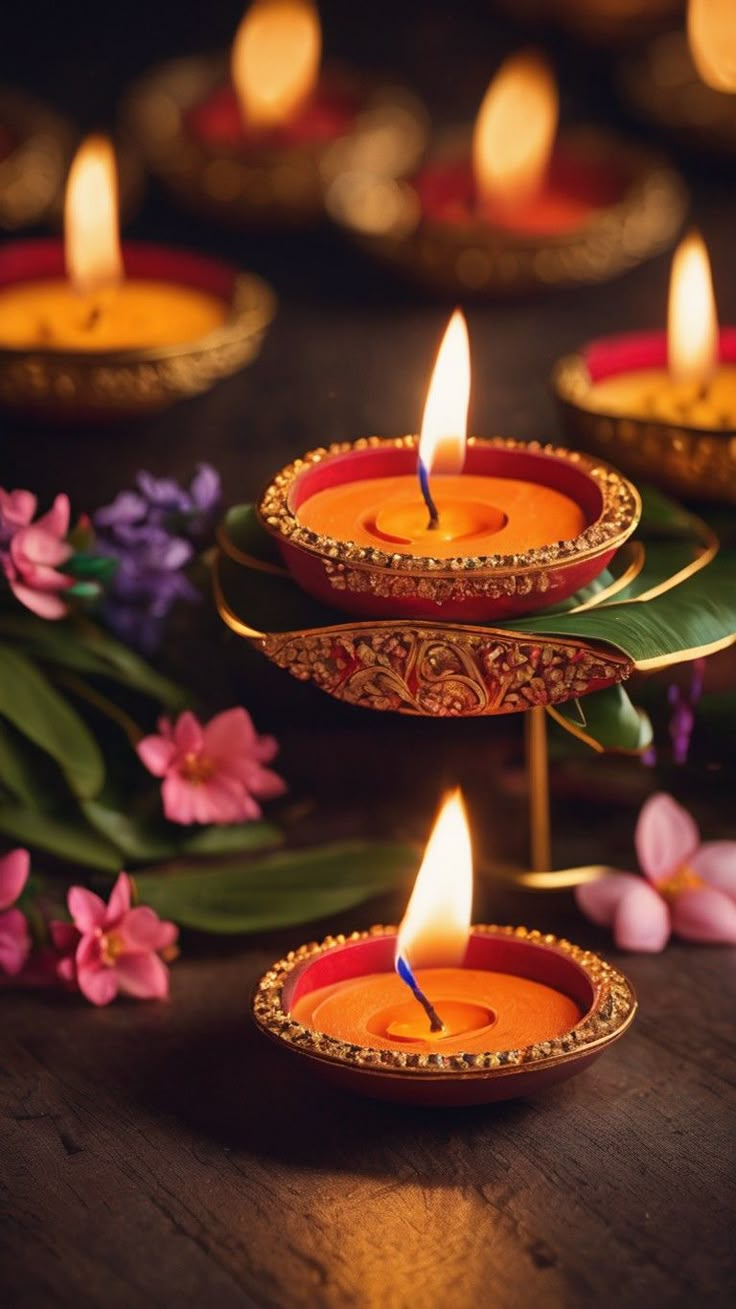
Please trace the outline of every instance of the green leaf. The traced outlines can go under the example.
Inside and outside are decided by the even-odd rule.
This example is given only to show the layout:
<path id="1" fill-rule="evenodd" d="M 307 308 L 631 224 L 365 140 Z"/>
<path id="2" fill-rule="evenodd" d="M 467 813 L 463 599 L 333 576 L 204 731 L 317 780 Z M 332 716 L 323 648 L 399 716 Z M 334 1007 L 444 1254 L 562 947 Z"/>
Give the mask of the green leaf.
<path id="1" fill-rule="evenodd" d="M 226 513 L 219 533 L 240 552 L 262 563 L 283 567 L 283 563 L 276 542 L 262 527 L 258 519 L 255 508 L 252 504 L 242 504 L 231 507 Z"/>
<path id="2" fill-rule="evenodd" d="M 6 807 L 0 809 L 0 832 L 23 845 L 44 850 L 65 861 L 114 873 L 120 870 L 122 863 L 119 851 L 87 826 L 82 819 L 55 818 L 34 810 Z"/>
<path id="3" fill-rule="evenodd" d="M 219 826 L 211 826 L 200 829 L 192 836 L 180 843 L 182 854 L 202 856 L 233 854 L 258 851 L 279 846 L 283 843 L 283 833 L 274 825 L 267 822 L 254 821 L 249 823 Z"/>
<path id="4" fill-rule="evenodd" d="M 82 720 L 70 706 L 53 688 L 29 658 L 15 650 L 0 645 L 0 713 L 27 737 L 52 757 L 59 765 L 73 791 L 82 798 L 91 798 L 102 788 L 105 774 L 103 757 L 95 741 Z"/>
<path id="5" fill-rule="evenodd" d="M 173 858 L 177 853 L 177 842 L 164 831 L 158 830 L 149 823 L 131 817 L 97 801 L 91 801 L 82 804 L 82 810 L 92 826 L 120 850 L 126 858 L 135 862 L 161 861 Z"/>
<path id="6" fill-rule="evenodd" d="M 575 736 L 586 741 L 590 745 L 601 750 L 640 754 L 651 745 L 653 734 L 651 722 L 646 714 L 635 706 L 622 686 L 616 685 L 586 696 L 583 700 L 568 702 L 554 707 L 550 712 L 554 720 Z"/>
<path id="7" fill-rule="evenodd" d="M 250 863 L 206 868 L 184 864 L 173 867 L 167 872 L 145 872 L 135 875 L 140 901 L 181 925 L 220 934 L 249 933 L 285 927 L 332 915 L 399 886 L 417 870 L 419 856 L 414 848 L 394 843 L 347 842 L 283 853 Z"/>
<path id="8" fill-rule="evenodd" d="M 27 755 L 30 748 L 19 733 L 0 718 L 0 783 L 28 808 L 36 808 L 38 803 L 38 780 L 35 776 L 31 760 Z"/>

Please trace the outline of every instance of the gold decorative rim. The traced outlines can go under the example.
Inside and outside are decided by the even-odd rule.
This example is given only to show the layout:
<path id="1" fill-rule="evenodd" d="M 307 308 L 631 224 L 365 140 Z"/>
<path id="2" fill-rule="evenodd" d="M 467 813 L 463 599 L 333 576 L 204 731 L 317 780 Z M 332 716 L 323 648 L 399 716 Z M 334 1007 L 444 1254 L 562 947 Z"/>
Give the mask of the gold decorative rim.
<path id="1" fill-rule="evenodd" d="M 415 167 L 426 146 L 428 119 L 422 104 L 406 89 L 369 80 L 348 70 L 335 69 L 336 80 L 354 95 L 360 106 L 354 124 L 337 140 L 260 149 L 246 154 L 231 150 L 214 151 L 185 130 L 186 113 L 214 87 L 229 81 L 227 58 L 219 53 L 171 60 L 150 70 L 131 88 L 124 107 L 124 120 L 151 168 L 186 204 L 232 222 L 255 223 L 267 220 L 293 224 L 310 220 L 322 212 L 324 187 L 344 166 L 344 150 L 348 145 L 362 157 L 371 159 L 371 134 L 381 135 L 380 148 L 393 150 L 393 171 L 398 175 Z"/>
<path id="2" fill-rule="evenodd" d="M 523 442 L 508 438 L 469 438 L 469 446 L 541 454 L 570 464 L 589 476 L 599 489 L 603 502 L 600 516 L 573 540 L 553 543 L 513 555 L 464 556 L 442 559 L 387 552 L 318 534 L 300 525 L 296 513 L 290 508 L 289 497 L 296 480 L 308 469 L 328 459 L 358 450 L 382 448 L 415 449 L 419 443 L 416 434 L 393 438 L 369 437 L 315 449 L 284 467 L 264 491 L 257 506 L 258 517 L 269 534 L 309 553 L 329 560 L 331 565 L 349 564 L 355 570 L 386 570 L 394 574 L 428 575 L 434 578 L 456 578 L 458 574 L 491 575 L 519 574 L 550 566 L 578 563 L 622 544 L 637 526 L 641 513 L 641 499 L 635 486 L 609 465 L 581 452 L 538 442 Z"/>
<path id="3" fill-rule="evenodd" d="M 519 927 L 480 924 L 472 927 L 472 933 L 523 940 L 533 948 L 553 949 L 562 953 L 580 967 L 594 989 L 592 1008 L 571 1029 L 560 1036 L 517 1049 L 480 1053 L 455 1054 L 417 1053 L 358 1046 L 305 1027 L 291 1016 L 283 1003 L 283 986 L 295 970 L 327 951 L 346 944 L 396 933 L 396 927 L 375 926 L 367 931 L 327 937 L 323 942 L 306 944 L 275 963 L 259 981 L 251 1003 L 256 1023 L 264 1033 L 297 1052 L 319 1061 L 392 1076 L 485 1078 L 509 1075 L 522 1069 L 549 1068 L 601 1049 L 623 1034 L 633 1021 L 638 1004 L 629 979 L 599 956 L 554 935 Z"/>
<path id="4" fill-rule="evenodd" d="M 621 273 L 671 246 L 684 222 L 688 204 L 687 188 L 678 173 L 659 155 L 598 129 L 581 127 L 565 134 L 565 140 L 579 151 L 599 155 L 602 148 L 615 156 L 630 180 L 619 201 L 595 213 L 580 228 L 558 235 L 525 235 L 484 223 L 447 224 L 422 217 L 418 196 L 410 180 L 401 182 L 357 168 L 332 186 L 326 199 L 329 215 L 365 247 L 419 281 L 446 290 L 451 289 L 469 293 L 515 294 L 526 290 L 599 282 Z M 441 135 L 432 158 L 455 156 L 468 133 L 465 128 Z"/>
<path id="5" fill-rule="evenodd" d="M 591 406 L 590 398 L 593 385 L 584 354 L 575 352 L 558 359 L 551 374 L 552 388 L 560 404 L 566 426 L 571 437 L 585 448 L 615 459 L 627 472 L 670 487 L 673 491 L 699 495 L 711 499 L 736 503 L 736 429 L 697 427 L 687 423 L 630 416 L 611 409 L 602 410 Z"/>
<path id="6" fill-rule="evenodd" d="M 0 227 L 12 230 L 38 222 L 50 212 L 61 191 L 73 143 L 72 127 L 62 116 L 27 94 L 12 88 L 0 88 L 0 122 L 7 125 L 16 138 L 12 149 L 0 162 Z"/>

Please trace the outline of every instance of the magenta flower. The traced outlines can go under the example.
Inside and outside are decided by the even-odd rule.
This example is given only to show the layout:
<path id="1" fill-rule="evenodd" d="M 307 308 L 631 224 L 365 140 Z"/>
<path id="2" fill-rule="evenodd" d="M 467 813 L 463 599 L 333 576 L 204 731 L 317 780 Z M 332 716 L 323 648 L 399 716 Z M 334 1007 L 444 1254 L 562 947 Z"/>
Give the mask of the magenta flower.
<path id="1" fill-rule="evenodd" d="M 57 969 L 59 979 L 67 983 L 75 981 L 89 1002 L 99 1006 L 110 1003 L 120 992 L 140 999 L 167 998 L 169 991 L 168 970 L 159 953 L 170 950 L 178 936 L 178 929 L 172 922 L 162 921 L 151 908 L 145 906 L 131 907 L 131 883 L 127 875 L 121 872 L 114 886 L 107 906 L 99 896 L 80 886 L 70 888 L 67 901 L 73 924 L 51 923 L 51 934 L 55 947 L 63 954 Z"/>
<path id="2" fill-rule="evenodd" d="M 72 548 L 65 538 L 69 528 L 70 508 L 68 496 L 61 494 L 57 496 L 50 511 L 34 523 L 32 519 L 36 509 L 36 498 L 27 491 L 4 492 L 0 488 L 0 568 L 16 598 L 40 617 L 47 619 L 60 619 L 67 613 L 67 605 L 59 593 L 73 586 L 74 578 L 58 570 L 58 566 L 67 562 L 73 553 Z"/>
<path id="3" fill-rule="evenodd" d="M 0 912 L 0 945 L 0 971 L 13 977 L 20 972 L 30 952 L 31 941 L 25 916 L 20 909 L 12 907 L 22 892 L 29 875 L 30 857 L 27 850 L 19 848 L 10 852 L 0 860 Z"/>
<path id="4" fill-rule="evenodd" d="M 598 925 L 612 927 L 616 944 L 622 949 L 646 952 L 661 952 L 672 933 L 686 940 L 708 943 L 736 944 L 736 840 L 701 843 L 699 829 L 690 815 L 669 794 L 657 793 L 646 801 L 639 816 L 635 836 L 638 859 L 646 880 L 632 873 L 615 872 L 595 882 L 575 888 L 576 902 L 584 914 Z"/>
<path id="5" fill-rule="evenodd" d="M 159 721 L 159 734 L 146 737 L 138 744 L 138 754 L 145 766 L 154 776 L 163 778 L 162 796 L 165 815 L 170 821 L 182 824 L 201 823 L 227 824 L 260 818 L 262 812 L 256 799 L 268 799 L 282 794 L 286 788 L 282 778 L 265 766 L 275 757 L 278 747 L 274 737 L 257 735 L 249 714 L 242 708 L 234 708 L 216 716 L 205 726 L 190 712 L 182 712 L 174 726 L 165 717 Z"/>

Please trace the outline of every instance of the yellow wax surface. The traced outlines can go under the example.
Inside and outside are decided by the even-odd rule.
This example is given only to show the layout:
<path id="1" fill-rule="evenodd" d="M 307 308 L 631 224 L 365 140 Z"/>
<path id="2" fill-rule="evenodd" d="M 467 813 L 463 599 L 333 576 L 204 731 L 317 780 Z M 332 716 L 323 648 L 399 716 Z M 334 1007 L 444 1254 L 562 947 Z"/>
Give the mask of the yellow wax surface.
<path id="1" fill-rule="evenodd" d="M 570 997 L 544 984 L 521 977 L 493 971 L 456 968 L 420 969 L 416 975 L 418 984 L 446 1026 L 443 1032 L 432 1034 L 428 1018 L 403 981 L 394 973 L 371 974 L 320 988 L 297 1001 L 292 1010 L 293 1017 L 306 1027 L 346 1042 L 374 1048 L 444 1053 L 478 1052 L 514 1049 L 556 1037 L 571 1029 L 582 1017 L 579 1006 Z"/>
<path id="2" fill-rule="evenodd" d="M 297 511 L 299 523 L 321 535 L 387 551 L 439 558 L 467 555 L 512 554 L 575 537 L 586 527 L 586 518 L 580 506 L 571 498 L 551 488 L 522 480 L 470 474 L 439 475 L 430 480 L 432 493 L 439 512 L 439 526 L 433 530 L 428 529 L 428 514 L 416 477 L 409 475 L 364 479 L 321 490 L 304 502 Z"/>
<path id="3" fill-rule="evenodd" d="M 673 380 L 665 369 L 642 369 L 606 378 L 593 384 L 590 389 L 587 406 L 597 412 L 619 414 L 634 418 L 655 420 L 698 427 L 730 429 L 736 427 L 736 365 L 721 364 L 708 385 L 702 388 L 693 383 L 680 383 Z"/>
<path id="4" fill-rule="evenodd" d="M 169 282 L 139 279 L 126 280 L 116 288 L 96 294 L 80 295 L 63 279 L 15 284 L 0 290 L 0 347 L 39 348 L 55 350 L 110 351 L 179 344 L 199 338 L 223 323 L 227 315 L 227 306 L 223 300 L 200 290 Z"/>

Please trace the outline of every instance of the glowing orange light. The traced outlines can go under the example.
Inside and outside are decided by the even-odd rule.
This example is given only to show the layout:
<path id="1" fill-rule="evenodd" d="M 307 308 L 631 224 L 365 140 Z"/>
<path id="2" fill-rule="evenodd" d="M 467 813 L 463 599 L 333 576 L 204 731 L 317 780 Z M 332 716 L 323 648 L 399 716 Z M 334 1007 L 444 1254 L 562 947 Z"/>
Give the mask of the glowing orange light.
<path id="1" fill-rule="evenodd" d="M 478 193 L 487 203 L 513 206 L 531 199 L 542 187 L 555 140 L 559 113 L 559 102 L 556 81 L 548 64 L 541 54 L 530 49 L 507 58 L 489 85 L 475 123 L 472 148 L 473 170 Z"/>
<path id="2" fill-rule="evenodd" d="M 74 288 L 81 293 L 89 293 L 116 286 L 124 277 L 119 231 L 117 173 L 114 151 L 111 142 L 103 136 L 90 136 L 80 146 L 71 165 L 66 188 L 64 216 L 65 257 L 67 274 Z"/>
<path id="3" fill-rule="evenodd" d="M 688 40 L 692 56 L 698 72 L 703 81 L 714 89 L 724 92 L 736 92 L 736 5 L 733 0 L 689 0 L 687 19 Z"/>
<path id="4" fill-rule="evenodd" d="M 232 47 L 231 68 L 233 81 L 243 117 L 249 124 L 264 128 L 274 127 L 287 121 L 309 97 L 318 78 L 321 54 L 321 29 L 317 10 L 309 0 L 254 0 L 241 22 Z"/>
<path id="5" fill-rule="evenodd" d="M 710 379 L 718 360 L 718 323 L 710 264 L 705 244 L 698 233 L 692 232 L 680 243 L 674 255 L 670 281 L 668 312 L 668 358 L 670 374 L 676 381 L 702 384 Z"/>
<path id="6" fill-rule="evenodd" d="M 470 388 L 470 348 L 466 321 L 461 311 L 456 309 L 450 320 L 439 349 L 429 387 L 422 421 L 418 457 L 428 472 L 443 473 L 458 473 L 462 471 L 465 459 L 467 423 Z"/>
<path id="7" fill-rule="evenodd" d="M 425 967 L 449 967 L 461 965 L 465 956 L 471 921 L 472 893 L 472 850 L 466 810 L 460 789 L 456 789 L 445 797 L 426 848 L 424 856 L 397 938 L 396 953 L 408 961 L 413 970 Z"/>

